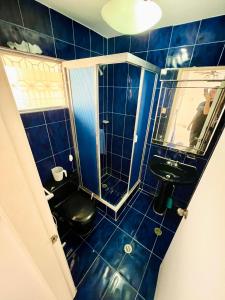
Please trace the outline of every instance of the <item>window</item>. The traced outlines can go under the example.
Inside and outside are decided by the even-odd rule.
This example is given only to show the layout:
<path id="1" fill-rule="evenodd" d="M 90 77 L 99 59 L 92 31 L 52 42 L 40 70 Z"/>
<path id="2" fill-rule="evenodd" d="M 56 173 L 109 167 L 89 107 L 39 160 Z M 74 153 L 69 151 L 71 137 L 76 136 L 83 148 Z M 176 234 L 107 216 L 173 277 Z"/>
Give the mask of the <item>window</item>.
<path id="1" fill-rule="evenodd" d="M 49 108 L 66 106 L 66 101 L 63 78 L 61 63 L 41 58 L 33 58 L 26 56 L 21 56 L 6 54 L 2 55 L 3 62 L 16 104 L 19 111 L 38 110 Z"/>

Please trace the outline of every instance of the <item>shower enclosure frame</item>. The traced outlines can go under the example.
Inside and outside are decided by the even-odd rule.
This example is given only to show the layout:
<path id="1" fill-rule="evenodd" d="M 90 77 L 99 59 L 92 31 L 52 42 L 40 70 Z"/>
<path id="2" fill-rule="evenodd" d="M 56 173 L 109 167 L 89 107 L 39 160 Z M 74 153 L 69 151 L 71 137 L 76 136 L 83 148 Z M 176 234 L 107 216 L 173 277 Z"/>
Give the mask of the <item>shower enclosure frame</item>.
<path id="1" fill-rule="evenodd" d="M 131 176 L 135 144 L 137 140 L 136 132 L 137 128 L 142 94 L 143 83 L 145 70 L 155 74 L 151 101 L 149 102 L 150 107 L 147 126 L 141 160 L 141 165 L 143 163 L 149 130 L 151 117 L 152 106 L 159 74 L 161 70 L 156 66 L 130 53 L 126 52 L 117 54 L 87 58 L 69 61 L 64 61 L 62 64 L 64 71 L 67 88 L 69 103 L 69 110 L 71 115 L 73 141 L 76 149 L 75 153 L 76 157 L 79 180 L 79 187 L 115 212 L 119 210 L 128 198 L 141 182 L 141 166 L 139 171 L 138 179 L 131 189 L 129 189 Z M 99 66 L 104 65 L 120 64 L 121 63 L 127 63 L 141 68 L 140 82 L 139 87 L 135 125 L 133 134 L 132 149 L 127 191 L 122 197 L 117 205 L 112 205 L 101 197 L 101 176 L 100 153 L 100 146 L 99 144 L 100 140 L 99 111 L 99 86 L 98 81 L 99 77 L 98 74 Z M 80 163 L 80 159 L 78 143 L 77 139 L 75 119 L 76 113 L 74 110 L 70 74 L 70 70 L 75 69 L 89 68 L 93 66 L 95 74 L 95 93 L 94 98 L 96 113 L 96 156 L 98 172 L 99 190 L 99 195 L 95 194 L 84 186 L 83 186 Z"/>

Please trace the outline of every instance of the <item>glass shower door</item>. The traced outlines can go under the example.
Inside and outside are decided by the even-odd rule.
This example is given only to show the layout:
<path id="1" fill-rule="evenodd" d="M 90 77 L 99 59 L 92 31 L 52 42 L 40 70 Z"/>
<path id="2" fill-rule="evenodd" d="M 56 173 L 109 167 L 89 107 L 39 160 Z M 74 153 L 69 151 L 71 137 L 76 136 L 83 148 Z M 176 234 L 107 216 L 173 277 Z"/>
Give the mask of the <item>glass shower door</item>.
<path id="1" fill-rule="evenodd" d="M 100 179 L 99 160 L 99 142 L 98 112 L 97 88 L 98 84 L 97 71 L 96 67 L 87 67 L 89 68 L 71 69 L 69 72 L 72 97 L 72 102 L 74 117 L 79 157 L 81 180 L 82 186 L 95 194 L 100 196 L 100 184 L 99 177 Z"/>
<path id="2" fill-rule="evenodd" d="M 101 176 L 101 184 L 102 198 L 110 204 L 116 206 L 127 192 L 128 188 L 129 175 L 135 123 L 139 90 L 141 68 L 127 63 L 119 63 L 108 65 L 100 66 L 99 73 L 99 114 L 100 136 Z"/>
<path id="3" fill-rule="evenodd" d="M 129 190 L 131 190 L 137 182 L 140 177 L 140 173 L 142 158 L 143 150 L 145 141 L 146 133 L 148 122 L 149 114 L 152 101 L 152 98 L 154 95 L 155 80 L 157 75 L 149 71 L 142 70 L 143 81 L 141 82 L 140 93 L 141 93 L 140 97 L 140 101 L 138 105 L 137 117 L 136 118 L 135 139 L 137 140 L 134 145 L 132 156 L 132 163 L 130 171 Z"/>

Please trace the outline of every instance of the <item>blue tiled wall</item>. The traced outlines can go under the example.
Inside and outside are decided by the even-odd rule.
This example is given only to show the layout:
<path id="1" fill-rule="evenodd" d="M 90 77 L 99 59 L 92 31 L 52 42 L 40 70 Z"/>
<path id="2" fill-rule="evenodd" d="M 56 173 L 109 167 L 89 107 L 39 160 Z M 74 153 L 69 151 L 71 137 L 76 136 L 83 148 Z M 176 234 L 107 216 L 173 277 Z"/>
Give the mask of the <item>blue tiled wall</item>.
<path id="1" fill-rule="evenodd" d="M 61 14 L 33 0 L 7 0 L 7 4 L 5 0 L 0 0 L 0 46 L 9 47 L 9 42 L 21 44 L 23 40 L 26 42 L 27 52 L 31 52 L 31 45 L 37 44 L 41 49 L 43 55 L 54 57 L 67 60 L 72 59 L 90 57 L 107 53 L 107 40 L 97 33 Z"/>
<path id="2" fill-rule="evenodd" d="M 127 182 L 130 168 L 130 163 L 133 139 L 133 134 L 135 122 L 135 116 L 136 112 L 140 77 L 140 68 L 125 63 L 123 64 L 118 64 L 109 66 L 108 71 L 108 98 L 107 106 L 109 125 L 107 128 L 107 165 L 110 170 L 109 174 L 111 174 Z"/>
<path id="3" fill-rule="evenodd" d="M 68 108 L 60 109 L 29 113 L 22 113 L 21 116 L 31 149 L 43 184 L 52 178 L 51 169 L 56 166 L 61 166 L 68 171 L 75 171 L 76 168 L 74 150 L 72 140 L 71 128 Z M 69 154 L 73 154 L 74 161 L 70 162 L 69 159 Z"/>
<path id="4" fill-rule="evenodd" d="M 143 34 L 132 36 L 124 36 L 108 39 L 108 54 L 128 51 L 162 68 L 202 66 L 210 66 L 225 65 L 225 51 L 224 47 L 225 43 L 225 16 L 219 16 L 213 18 L 201 20 L 185 24 L 175 26 L 171 26 L 150 31 Z M 159 91 L 157 87 L 156 95 L 151 116 L 150 132 L 143 166 L 142 167 L 142 180 L 144 189 L 152 193 L 156 193 L 159 188 L 159 183 L 155 176 L 151 174 L 148 168 L 149 161 L 154 154 L 165 156 L 186 163 L 197 166 L 199 177 L 200 178 L 219 136 L 224 124 L 224 118 L 223 118 L 217 131 L 205 156 L 201 157 L 180 153 L 166 147 L 162 147 L 151 143 L 151 135 L 153 130 Z M 177 187 L 174 192 L 173 196 L 178 205 L 185 207 L 189 201 L 197 183 L 190 186 Z"/>

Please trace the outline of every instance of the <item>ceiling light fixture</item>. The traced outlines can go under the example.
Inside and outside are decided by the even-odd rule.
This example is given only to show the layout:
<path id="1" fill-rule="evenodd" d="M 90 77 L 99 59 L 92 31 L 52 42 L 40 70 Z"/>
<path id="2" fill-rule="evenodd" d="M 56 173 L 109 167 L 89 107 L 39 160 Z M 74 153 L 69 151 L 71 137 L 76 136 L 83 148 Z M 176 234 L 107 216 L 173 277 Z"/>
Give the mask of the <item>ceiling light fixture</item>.
<path id="1" fill-rule="evenodd" d="M 102 9 L 101 13 L 103 18 L 107 24 L 117 31 L 123 34 L 137 34 L 145 31 L 155 25 L 160 19 L 162 14 L 161 9 L 156 3 L 151 0 L 111 0 L 105 4 Z"/>

